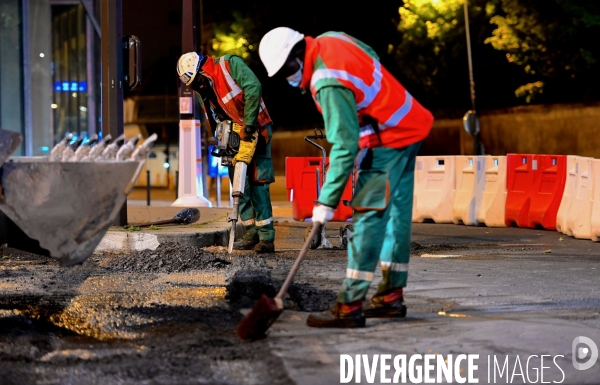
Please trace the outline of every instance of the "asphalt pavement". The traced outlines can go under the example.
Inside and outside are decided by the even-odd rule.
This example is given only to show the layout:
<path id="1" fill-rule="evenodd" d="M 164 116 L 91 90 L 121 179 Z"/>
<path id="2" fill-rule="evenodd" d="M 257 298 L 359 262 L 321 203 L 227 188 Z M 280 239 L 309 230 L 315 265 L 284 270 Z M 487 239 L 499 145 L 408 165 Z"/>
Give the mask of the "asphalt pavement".
<path id="1" fill-rule="evenodd" d="M 408 374 L 405 383 L 424 383 L 426 354 L 441 357 L 442 362 L 454 362 L 453 384 L 470 375 L 480 383 L 535 383 L 600 384 L 600 362 L 583 371 L 574 366 L 594 360 L 594 346 L 600 345 L 600 244 L 540 229 L 502 228 L 426 223 L 414 224 L 408 285 L 404 293 L 409 315 L 401 320 L 369 319 L 364 329 L 313 329 L 304 324 L 308 313 L 330 307 L 346 272 L 347 252 L 340 247 L 339 230 L 345 223 L 329 222 L 326 232 L 334 248 L 310 250 L 291 288 L 285 310 L 263 340 L 243 344 L 235 338 L 235 326 L 262 293 L 273 295 L 287 274 L 303 242 L 308 223 L 293 220 L 291 206 L 280 194 L 273 200 L 276 235 L 276 253 L 261 255 L 245 252 L 226 253 L 228 207 L 201 208 L 201 219 L 193 225 L 135 229 L 111 228 L 94 256 L 82 266 L 63 269 L 51 258 L 28 256 L 5 249 L 0 265 L 0 375 L 7 383 L 84 384 L 116 383 L 127 384 L 288 384 L 387 383 Z M 129 222 L 140 222 L 171 218 L 180 208 L 129 204 Z M 382 273 L 377 270 L 369 294 L 374 292 Z M 360 356 L 360 381 L 356 377 L 356 355 Z M 373 363 L 385 358 L 392 369 Z M 431 373 L 434 379 L 445 372 L 436 367 Z M 353 371 L 348 370 L 348 360 L 353 360 Z M 436 383 L 448 383 L 446 376 Z"/>
<path id="2" fill-rule="evenodd" d="M 535 375 L 544 372 L 543 381 L 570 384 L 600 384 L 600 362 L 586 370 L 576 370 L 572 364 L 574 339 L 583 335 L 600 345 L 600 244 L 585 240 L 577 240 L 552 231 L 512 228 L 494 228 L 431 224 L 413 224 L 413 255 L 410 262 L 408 286 L 404 292 L 409 314 L 405 320 L 368 320 L 366 329 L 348 330 L 339 329 L 325 330 L 307 328 L 304 323 L 307 315 L 302 312 L 286 312 L 273 327 L 269 345 L 282 357 L 290 374 L 298 384 L 327 384 L 340 383 L 340 355 L 368 355 L 371 364 L 375 355 L 389 354 L 392 358 L 399 355 L 434 354 L 443 356 L 465 354 L 479 354 L 478 367 L 474 376 L 481 383 L 535 383 Z M 329 259 L 327 264 L 309 258 L 296 282 L 336 291 L 345 274 L 344 261 Z M 378 271 L 371 287 L 372 294 L 381 276 Z M 373 383 L 383 383 L 379 370 Z M 500 376 L 505 361 L 508 369 Z M 542 366 L 541 355 L 545 360 Z"/>
<path id="3" fill-rule="evenodd" d="M 600 363 L 585 371 L 574 370 L 572 344 L 576 337 L 585 336 L 600 345 L 600 244 L 587 240 L 578 240 L 556 232 L 538 229 L 504 228 L 427 223 L 414 223 L 413 228 L 413 246 L 406 300 L 409 308 L 408 318 L 400 321 L 379 320 L 369 321 L 367 329 L 358 330 L 322 330 L 307 328 L 305 324 L 306 311 L 286 311 L 273 326 L 268 341 L 269 348 L 285 362 L 286 374 L 298 384 L 331 384 L 340 382 L 340 355 L 366 354 L 371 358 L 376 354 L 455 354 L 479 354 L 480 360 L 476 377 L 483 383 L 531 383 L 546 363 L 532 362 L 543 355 L 557 361 L 544 369 L 545 379 L 559 383 L 586 384 L 600 384 Z M 333 298 L 345 274 L 346 262 L 344 251 L 317 249 L 304 264 L 295 283 L 330 294 L 325 298 Z M 277 246 L 279 251 L 297 251 L 301 246 L 307 223 L 293 221 L 290 202 L 276 201 L 274 212 L 278 233 Z M 227 232 L 226 208 L 200 209 L 204 218 L 213 218 L 211 231 L 218 227 Z M 339 248 L 338 229 L 346 223 L 334 223 L 327 226 L 331 244 Z M 518 369 L 533 355 L 528 368 L 519 375 Z M 371 288 L 373 293 L 380 276 L 378 272 Z M 225 246 L 227 237 L 224 232 L 219 245 Z M 505 361 L 509 369 L 500 374 Z M 279 278 L 283 279 L 287 270 L 283 269 Z M 179 230 L 183 232 L 208 230 Z"/>

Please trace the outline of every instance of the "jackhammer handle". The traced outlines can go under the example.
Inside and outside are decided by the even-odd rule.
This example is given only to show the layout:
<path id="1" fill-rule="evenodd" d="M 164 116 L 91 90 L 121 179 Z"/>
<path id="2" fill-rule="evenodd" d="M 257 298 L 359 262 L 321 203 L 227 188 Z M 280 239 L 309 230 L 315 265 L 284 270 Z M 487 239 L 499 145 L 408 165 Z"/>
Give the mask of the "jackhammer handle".
<path id="1" fill-rule="evenodd" d="M 283 299 L 287 292 L 299 268 L 301 263 L 305 257 L 310 247 L 310 245 L 313 239 L 319 232 L 322 226 L 322 223 L 315 222 L 312 228 L 310 235 L 306 239 L 302 248 L 281 288 L 275 298 Z"/>

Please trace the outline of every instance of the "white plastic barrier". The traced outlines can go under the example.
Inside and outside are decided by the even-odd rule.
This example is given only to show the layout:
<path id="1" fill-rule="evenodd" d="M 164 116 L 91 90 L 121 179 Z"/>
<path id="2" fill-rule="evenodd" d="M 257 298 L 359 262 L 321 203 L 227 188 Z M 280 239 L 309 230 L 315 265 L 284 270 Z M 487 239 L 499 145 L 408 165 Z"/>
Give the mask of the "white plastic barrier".
<path id="1" fill-rule="evenodd" d="M 478 223 L 483 223 L 488 227 L 506 227 L 505 220 L 505 214 L 507 191 L 507 156 L 484 156 L 484 162 L 483 169 L 485 176 L 485 187 L 482 196 L 477 217 Z"/>
<path id="2" fill-rule="evenodd" d="M 414 195 L 412 222 L 422 222 L 427 219 L 431 219 L 437 223 L 453 223 L 453 203 L 455 195 L 455 156 L 420 156 L 416 158 L 415 172 Z"/>
<path id="3" fill-rule="evenodd" d="M 583 157 L 578 158 L 578 175 L 575 194 L 572 198 L 571 206 L 567 215 L 566 226 L 565 230 L 567 235 L 580 239 L 591 239 L 591 217 L 593 198 L 593 176 L 592 172 L 593 158 Z"/>
<path id="4" fill-rule="evenodd" d="M 594 159 L 590 158 L 578 157 L 575 164 L 575 171 L 577 175 L 575 185 L 575 189 L 571 198 L 571 204 L 567 213 L 564 227 L 561 228 L 561 233 L 581 239 L 591 239 L 592 204 L 594 199 L 593 194 L 593 180 L 592 167 Z"/>
<path id="5" fill-rule="evenodd" d="M 485 156 L 455 156 L 456 186 L 455 196 L 453 204 L 453 221 L 455 224 L 474 225 L 479 225 L 478 216 L 482 201 L 482 197 L 486 181 L 484 169 Z"/>
<path id="6" fill-rule="evenodd" d="M 591 214 L 590 227 L 591 227 L 590 234 L 592 241 L 600 241 L 600 159 L 594 159 L 592 167 L 593 179 L 593 201 Z"/>
<path id="7" fill-rule="evenodd" d="M 579 170 L 579 156 L 569 155 L 567 158 L 567 175 L 562 199 L 557 215 L 557 219 L 556 230 L 561 233 L 566 234 L 567 224 L 567 219 L 573 199 L 576 193 Z"/>

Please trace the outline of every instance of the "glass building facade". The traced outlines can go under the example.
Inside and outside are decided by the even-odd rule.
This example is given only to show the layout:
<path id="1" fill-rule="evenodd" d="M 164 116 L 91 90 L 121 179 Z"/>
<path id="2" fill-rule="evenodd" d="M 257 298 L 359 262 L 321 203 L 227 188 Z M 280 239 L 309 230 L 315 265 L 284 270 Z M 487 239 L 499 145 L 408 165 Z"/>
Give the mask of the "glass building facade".
<path id="1" fill-rule="evenodd" d="M 100 42 L 86 16 L 84 8 L 78 0 L 0 0 L 0 127 L 21 133 L 25 140 L 15 155 L 46 155 L 53 146 L 68 133 L 91 136 L 100 129 Z M 99 11 L 93 1 L 87 0 L 98 16 Z"/>

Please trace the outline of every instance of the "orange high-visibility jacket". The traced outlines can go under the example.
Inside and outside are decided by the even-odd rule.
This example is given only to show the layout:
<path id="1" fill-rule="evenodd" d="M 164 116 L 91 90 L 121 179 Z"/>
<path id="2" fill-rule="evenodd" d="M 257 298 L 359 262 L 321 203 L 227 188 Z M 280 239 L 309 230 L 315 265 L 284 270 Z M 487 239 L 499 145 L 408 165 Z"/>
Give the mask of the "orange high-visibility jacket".
<path id="1" fill-rule="evenodd" d="M 221 107 L 234 122 L 243 125 L 255 125 L 257 124 L 252 115 L 257 116 L 258 126 L 262 127 L 272 122 L 261 96 L 262 88 L 258 79 L 254 76 L 243 76 L 232 71 L 229 61 L 235 56 L 232 55 L 224 55 L 226 56 L 215 58 L 209 56 L 201 68 L 201 73 L 212 81 L 214 91 Z M 255 110 L 248 112 L 245 105 L 253 103 L 258 107 L 258 115 Z M 236 57 L 241 61 L 243 62 L 241 58 Z"/>
<path id="2" fill-rule="evenodd" d="M 402 148 L 421 141 L 428 135 L 433 123 L 433 115 L 414 99 L 409 93 L 380 63 L 377 56 L 370 47 L 348 35 L 340 32 L 329 32 L 316 38 L 306 37 L 305 67 L 300 88 L 310 88 L 318 109 L 322 112 L 316 97 L 321 88 L 329 86 L 344 86 L 353 92 L 356 101 L 360 132 L 359 147 L 364 148 L 381 147 Z"/>

